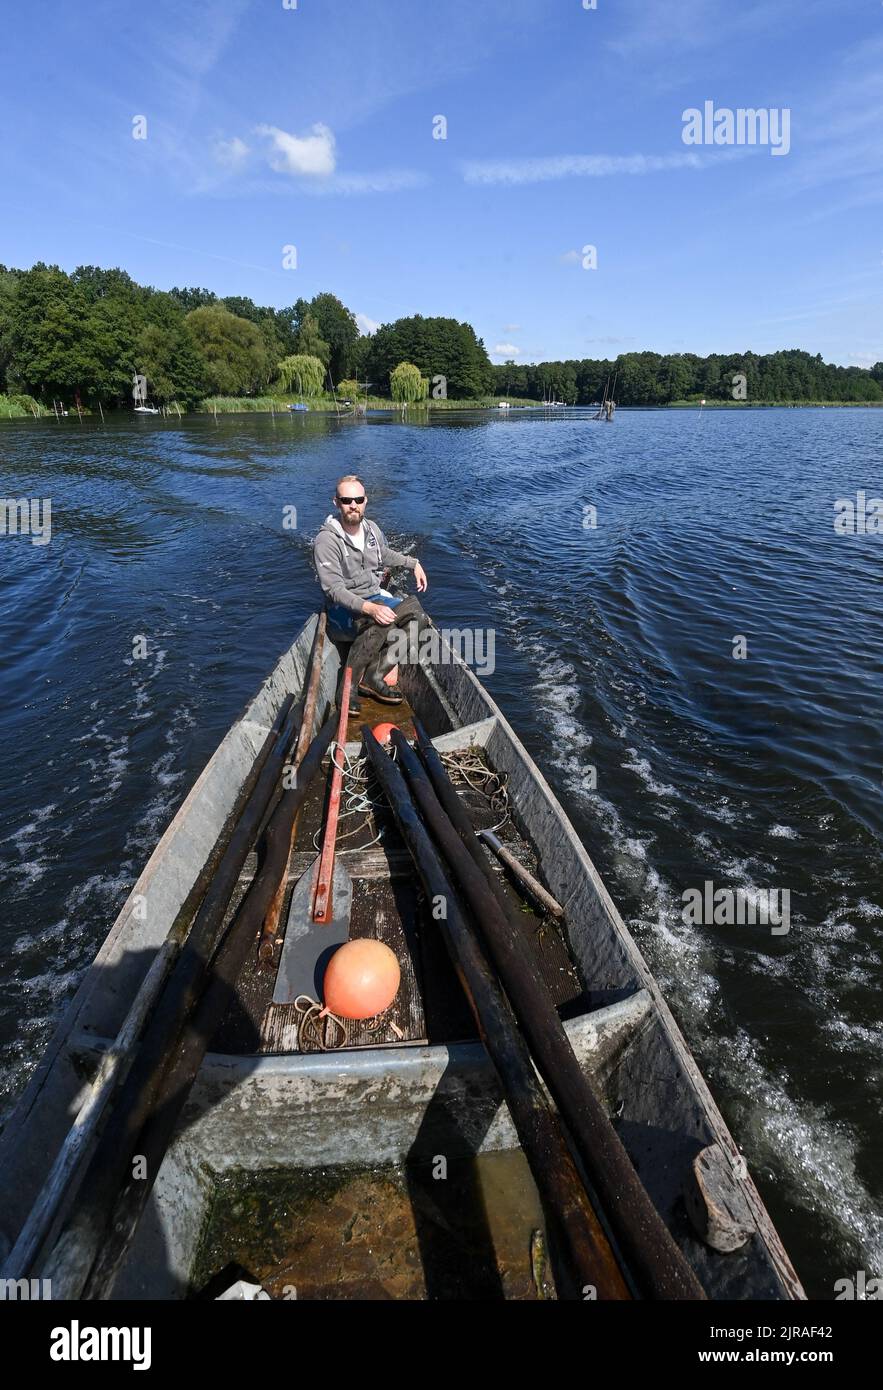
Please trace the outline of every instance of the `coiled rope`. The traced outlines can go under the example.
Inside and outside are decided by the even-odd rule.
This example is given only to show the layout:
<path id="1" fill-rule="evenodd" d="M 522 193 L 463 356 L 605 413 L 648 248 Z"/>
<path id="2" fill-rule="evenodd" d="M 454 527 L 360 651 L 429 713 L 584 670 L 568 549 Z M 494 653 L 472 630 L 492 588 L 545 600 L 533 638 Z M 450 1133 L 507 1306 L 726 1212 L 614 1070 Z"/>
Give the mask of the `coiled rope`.
<path id="1" fill-rule="evenodd" d="M 500 818 L 494 826 L 485 828 L 495 832 L 509 821 L 508 773 L 501 774 L 489 768 L 473 748 L 462 752 L 440 752 L 441 759 L 453 782 L 464 781 L 476 792 L 487 800 L 492 811 Z"/>

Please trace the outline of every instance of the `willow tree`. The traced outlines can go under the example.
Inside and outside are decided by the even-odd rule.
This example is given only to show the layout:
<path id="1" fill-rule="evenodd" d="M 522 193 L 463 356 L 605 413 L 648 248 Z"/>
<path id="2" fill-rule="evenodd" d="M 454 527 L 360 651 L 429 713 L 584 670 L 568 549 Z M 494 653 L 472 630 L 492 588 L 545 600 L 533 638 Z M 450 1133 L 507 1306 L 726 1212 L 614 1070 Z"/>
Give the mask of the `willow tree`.
<path id="1" fill-rule="evenodd" d="M 407 406 L 427 398 L 429 384 L 428 379 L 423 377 L 418 367 L 409 362 L 402 362 L 390 372 L 390 386 L 393 400 L 401 403 L 403 416 Z"/>
<path id="2" fill-rule="evenodd" d="M 311 355 L 299 354 L 286 357 L 279 363 L 277 371 L 279 383 L 284 391 L 290 392 L 296 388 L 299 395 L 317 396 L 321 393 L 325 377 L 326 367 L 320 359 Z"/>

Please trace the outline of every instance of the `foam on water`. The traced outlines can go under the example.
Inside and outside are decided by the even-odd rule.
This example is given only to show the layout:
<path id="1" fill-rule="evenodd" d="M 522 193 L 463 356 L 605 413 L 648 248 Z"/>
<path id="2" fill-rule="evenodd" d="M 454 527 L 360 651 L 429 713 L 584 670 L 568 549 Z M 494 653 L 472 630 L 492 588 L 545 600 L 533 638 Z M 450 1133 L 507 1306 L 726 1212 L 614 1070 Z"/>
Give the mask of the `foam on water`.
<path id="1" fill-rule="evenodd" d="M 638 776 L 648 789 L 657 796 L 673 798 L 679 795 L 673 786 L 658 781 L 653 775 L 649 759 L 645 757 L 640 757 L 635 748 L 630 747 L 626 750 L 629 759 L 621 763 L 622 767 Z"/>
<path id="2" fill-rule="evenodd" d="M 730 1038 L 718 1040 L 718 1055 L 722 1058 L 726 1048 L 727 1069 L 735 1072 L 752 1100 L 742 1137 L 745 1152 L 754 1155 L 754 1161 L 778 1169 L 783 1158 L 791 1179 L 791 1195 L 806 1211 L 836 1230 L 838 1244 L 851 1248 L 860 1267 L 876 1270 L 883 1269 L 883 1215 L 857 1174 L 855 1140 L 842 1128 L 832 1123 L 823 1108 L 804 1101 L 796 1102 L 790 1093 L 788 1078 L 779 1070 L 773 1072 L 763 1063 L 752 1040 L 741 1028 Z"/>

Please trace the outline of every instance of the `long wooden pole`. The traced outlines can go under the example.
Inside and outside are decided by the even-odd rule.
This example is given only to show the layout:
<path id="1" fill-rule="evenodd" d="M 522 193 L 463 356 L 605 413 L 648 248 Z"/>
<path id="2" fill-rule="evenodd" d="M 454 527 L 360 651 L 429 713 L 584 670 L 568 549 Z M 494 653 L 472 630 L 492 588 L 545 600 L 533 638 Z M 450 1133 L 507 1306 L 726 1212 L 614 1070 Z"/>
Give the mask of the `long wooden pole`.
<path id="1" fill-rule="evenodd" d="M 617 1242 L 643 1295 L 651 1299 L 704 1300 L 704 1291 L 643 1186 L 601 1102 L 577 1060 L 546 983 L 531 952 L 525 950 L 521 931 L 498 900 L 502 891 L 478 842 L 473 826 L 435 748 L 415 718 L 414 722 L 422 764 L 399 730 L 392 730 L 391 740 L 425 820 L 440 843 L 456 880 L 479 924 L 492 959 L 544 1080 L 574 1139 L 581 1160 Z"/>
<path id="2" fill-rule="evenodd" d="M 567 1275 L 574 1282 L 558 1290 L 569 1298 L 585 1298 L 590 1285 L 599 1299 L 626 1300 L 631 1296 L 606 1238 L 588 1200 L 559 1123 L 541 1087 L 526 1046 L 502 990 L 462 912 L 444 866 L 420 818 L 401 772 L 365 725 L 362 732 L 367 753 L 430 901 L 444 907 L 438 923 L 478 1026 L 479 1032 L 499 1079 L 503 1093 L 541 1197 L 551 1234 L 559 1241 Z"/>
<path id="3" fill-rule="evenodd" d="M 292 822 L 305 798 L 335 731 L 335 720 L 331 717 L 313 741 L 302 762 L 297 784 L 283 793 L 264 834 L 264 859 L 243 900 L 212 965 L 209 981 L 172 1055 L 157 1094 L 130 1156 L 144 1160 L 136 1174 L 131 1165 L 115 1202 L 93 1268 L 82 1292 L 85 1299 L 102 1299 L 108 1297 L 145 1206 L 183 1108 L 210 1043 L 236 995 L 236 984 L 288 857 Z"/>
<path id="4" fill-rule="evenodd" d="M 319 616 L 312 649 L 303 718 L 293 759 L 295 773 L 300 765 L 313 735 L 327 624 L 327 614 L 323 611 Z M 288 856 L 279 878 L 279 882 L 264 919 L 258 950 L 259 961 L 272 961 L 286 890 L 286 873 L 296 837 L 298 819 L 296 815 L 292 822 Z"/>
<path id="5" fill-rule="evenodd" d="M 53 1278 L 54 1297 L 77 1297 L 79 1279 L 86 1275 L 102 1238 L 107 1207 L 127 1175 L 133 1143 L 150 1110 L 177 1039 L 198 998 L 223 929 L 227 907 L 248 854 L 279 786 L 280 774 L 300 724 L 301 704 L 291 710 L 282 732 L 265 763 L 239 821 L 213 875 L 168 984 L 161 995 L 112 1112 L 89 1161 L 73 1209 L 43 1268 Z"/>
<path id="6" fill-rule="evenodd" d="M 333 770 L 322 850 L 318 867 L 312 913 L 312 920 L 317 923 L 328 923 L 333 917 L 333 873 L 343 774 L 343 765 L 340 759 L 343 755 L 348 721 L 353 672 L 351 666 L 346 666 L 341 690 L 338 729 L 333 758 Z"/>

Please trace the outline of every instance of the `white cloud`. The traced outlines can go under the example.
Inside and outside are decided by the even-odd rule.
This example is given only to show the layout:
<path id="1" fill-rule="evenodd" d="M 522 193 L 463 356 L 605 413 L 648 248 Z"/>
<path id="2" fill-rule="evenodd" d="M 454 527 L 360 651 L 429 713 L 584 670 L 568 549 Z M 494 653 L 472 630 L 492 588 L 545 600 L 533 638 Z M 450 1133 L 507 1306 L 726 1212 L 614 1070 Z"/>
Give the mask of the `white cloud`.
<path id="1" fill-rule="evenodd" d="M 271 125 L 259 125 L 255 132 L 270 139 L 272 143 L 272 152 L 269 159 L 271 167 L 277 172 L 301 176 L 325 178 L 333 174 L 336 167 L 335 137 L 329 127 L 321 123 L 315 123 L 309 135 L 297 136 Z"/>
<path id="2" fill-rule="evenodd" d="M 381 326 L 379 322 L 362 313 L 355 314 L 357 325 L 361 334 L 366 335 L 372 335 Z"/>
<path id="3" fill-rule="evenodd" d="M 704 160 L 695 153 L 686 152 L 662 156 L 648 155 L 613 156 L 601 155 L 564 155 L 522 160 L 472 161 L 463 166 L 464 180 L 471 184 L 498 184 L 517 185 L 573 177 L 601 177 L 618 174 L 641 175 L 680 168 L 701 168 Z"/>
<path id="4" fill-rule="evenodd" d="M 216 144 L 214 150 L 216 161 L 230 169 L 239 169 L 245 161 L 249 153 L 249 146 L 237 136 L 229 140 L 219 140 Z"/>
<path id="5" fill-rule="evenodd" d="M 504 343 L 496 345 L 493 349 L 493 355 L 497 355 L 509 358 L 513 358 L 520 354 L 521 350 L 518 346 L 510 343 Z"/>
<path id="6" fill-rule="evenodd" d="M 508 324 L 503 326 L 504 333 L 511 334 L 521 331 L 521 326 L 518 324 Z"/>
<path id="7" fill-rule="evenodd" d="M 423 186 L 428 180 L 424 174 L 409 170 L 386 170 L 364 173 L 338 173 L 335 135 L 324 123 L 315 123 L 307 135 L 299 136 L 266 124 L 256 127 L 256 133 L 270 140 L 271 144 L 267 154 L 268 162 L 273 171 L 302 179 L 299 190 L 311 194 L 353 196 L 365 194 L 393 192 Z M 236 139 L 224 143 L 228 164 L 242 161 L 240 149 L 246 151 L 245 142 Z M 276 184 L 277 192 L 284 186 Z"/>

